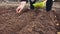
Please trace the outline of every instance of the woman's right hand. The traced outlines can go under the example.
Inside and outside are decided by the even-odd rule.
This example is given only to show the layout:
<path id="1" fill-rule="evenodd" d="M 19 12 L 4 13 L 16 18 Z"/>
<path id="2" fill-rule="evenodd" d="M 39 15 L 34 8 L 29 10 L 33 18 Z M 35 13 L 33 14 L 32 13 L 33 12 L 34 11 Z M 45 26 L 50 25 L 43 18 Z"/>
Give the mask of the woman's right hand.
<path id="1" fill-rule="evenodd" d="M 26 2 L 25 1 L 21 2 L 21 3 L 16 10 L 17 13 L 19 13 L 23 10 L 24 6 L 25 8 Z"/>
<path id="2" fill-rule="evenodd" d="M 20 13 L 21 9 L 20 11 L 21 8 L 19 6 L 16 10 L 17 13 Z"/>

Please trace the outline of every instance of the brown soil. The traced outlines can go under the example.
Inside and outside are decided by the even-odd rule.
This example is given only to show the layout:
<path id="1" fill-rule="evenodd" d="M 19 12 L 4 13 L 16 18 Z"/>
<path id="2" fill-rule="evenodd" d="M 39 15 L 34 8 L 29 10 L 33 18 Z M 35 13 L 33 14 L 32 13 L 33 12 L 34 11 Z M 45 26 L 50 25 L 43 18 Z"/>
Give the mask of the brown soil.
<path id="1" fill-rule="evenodd" d="M 0 10 L 0 34 L 56 34 L 57 30 L 56 31 L 56 27 L 55 23 L 56 25 L 54 18 L 55 20 L 55 16 L 54 12 L 50 12 L 50 14 L 46 12 L 44 11 L 46 10 L 36 10 L 38 11 L 32 10 L 24 10 L 26 11 L 20 14 L 17 14 L 15 10 L 16 8 L 13 7 L 12 9 L 12 7 L 8 8 L 1 7 Z M 49 15 L 50 15 L 50 16 L 49 17 Z"/>

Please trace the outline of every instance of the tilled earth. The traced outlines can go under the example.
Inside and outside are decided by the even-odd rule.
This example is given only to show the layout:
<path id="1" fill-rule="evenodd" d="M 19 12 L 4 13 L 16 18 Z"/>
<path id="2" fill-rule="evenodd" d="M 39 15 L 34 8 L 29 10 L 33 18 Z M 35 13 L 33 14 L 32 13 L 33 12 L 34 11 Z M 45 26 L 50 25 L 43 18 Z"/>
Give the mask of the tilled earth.
<path id="1" fill-rule="evenodd" d="M 11 8 L 13 7 L 7 8 L 1 7 L 0 10 L 0 34 L 56 34 L 57 30 L 56 27 L 55 18 L 55 14 L 52 10 L 50 13 L 45 12 L 45 10 L 23 10 L 26 11 L 20 14 L 17 14 L 15 10 L 17 8 Z M 49 15 L 50 15 L 50 16 L 49 17 Z"/>

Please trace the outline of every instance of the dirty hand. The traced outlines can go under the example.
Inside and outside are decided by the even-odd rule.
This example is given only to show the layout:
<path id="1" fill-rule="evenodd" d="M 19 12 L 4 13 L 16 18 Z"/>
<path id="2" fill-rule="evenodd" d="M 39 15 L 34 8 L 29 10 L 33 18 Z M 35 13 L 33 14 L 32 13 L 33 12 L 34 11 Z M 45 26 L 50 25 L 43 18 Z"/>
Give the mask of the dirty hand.
<path id="1" fill-rule="evenodd" d="M 20 13 L 21 9 L 20 11 L 21 8 L 19 6 L 16 10 L 17 13 Z"/>
<path id="2" fill-rule="evenodd" d="M 21 3 L 16 10 L 17 13 L 20 13 L 23 9 L 25 7 L 26 3 L 27 2 L 23 1 Z"/>

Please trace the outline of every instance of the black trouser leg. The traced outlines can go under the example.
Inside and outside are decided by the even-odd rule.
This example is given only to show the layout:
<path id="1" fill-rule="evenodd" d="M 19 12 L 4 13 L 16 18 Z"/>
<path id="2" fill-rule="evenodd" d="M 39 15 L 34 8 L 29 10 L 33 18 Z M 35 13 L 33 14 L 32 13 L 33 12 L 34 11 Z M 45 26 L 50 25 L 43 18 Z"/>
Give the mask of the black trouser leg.
<path id="1" fill-rule="evenodd" d="M 33 4 L 37 1 L 35 0 L 33 2 L 30 0 L 30 9 L 34 9 L 34 8 Z"/>
<path id="2" fill-rule="evenodd" d="M 26 1 L 27 4 L 28 0 L 19 0 L 22 1 Z"/>
<path id="3" fill-rule="evenodd" d="M 28 3 L 28 0 L 26 0 L 26 3 Z"/>
<path id="4" fill-rule="evenodd" d="M 46 10 L 47 12 L 51 10 L 52 9 L 53 1 L 51 0 L 47 0 L 46 5 Z"/>

